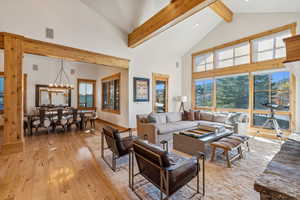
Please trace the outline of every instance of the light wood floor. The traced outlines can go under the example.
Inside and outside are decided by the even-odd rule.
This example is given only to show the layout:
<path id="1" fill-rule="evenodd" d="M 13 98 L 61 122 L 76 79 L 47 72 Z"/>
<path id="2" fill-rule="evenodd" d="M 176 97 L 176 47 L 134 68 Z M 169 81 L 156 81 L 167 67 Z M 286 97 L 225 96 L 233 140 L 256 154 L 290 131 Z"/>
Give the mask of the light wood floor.
<path id="1" fill-rule="evenodd" d="M 55 134 L 36 136 L 26 138 L 26 147 L 25 152 L 16 154 L 9 156 L 0 156 L 0 200 L 104 200 L 123 199 L 119 193 L 117 193 L 110 181 L 105 175 L 89 150 L 78 133 Z"/>

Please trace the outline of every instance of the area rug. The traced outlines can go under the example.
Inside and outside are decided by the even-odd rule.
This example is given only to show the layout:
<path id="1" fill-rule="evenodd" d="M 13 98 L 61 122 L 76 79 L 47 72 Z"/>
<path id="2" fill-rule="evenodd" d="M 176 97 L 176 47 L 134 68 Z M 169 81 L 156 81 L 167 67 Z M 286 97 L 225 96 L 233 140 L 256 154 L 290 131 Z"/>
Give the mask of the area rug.
<path id="1" fill-rule="evenodd" d="M 280 149 L 280 144 L 276 141 L 256 137 L 250 140 L 250 145 L 251 151 L 245 153 L 245 158 L 234 162 L 232 168 L 227 168 L 225 161 L 220 154 L 214 162 L 206 161 L 206 194 L 204 198 L 200 195 L 191 196 L 195 193 L 188 187 L 184 187 L 171 198 L 173 200 L 190 199 L 194 200 L 198 199 L 209 200 L 259 200 L 259 194 L 253 189 L 255 180 L 264 170 L 268 163 L 272 158 Z M 115 173 L 102 161 L 100 151 L 101 140 L 100 133 L 96 131 L 92 134 L 82 134 L 81 136 L 99 164 L 116 188 L 128 199 L 138 199 L 134 193 L 128 188 L 128 157 L 124 157 L 117 162 L 119 170 Z M 137 177 L 135 187 L 138 194 L 143 200 L 154 200 L 159 199 L 160 193 L 158 189 L 140 177 Z M 196 180 L 192 180 L 189 185 L 194 188 L 196 188 Z M 108 151 L 107 153 L 107 159 L 111 159 Z"/>

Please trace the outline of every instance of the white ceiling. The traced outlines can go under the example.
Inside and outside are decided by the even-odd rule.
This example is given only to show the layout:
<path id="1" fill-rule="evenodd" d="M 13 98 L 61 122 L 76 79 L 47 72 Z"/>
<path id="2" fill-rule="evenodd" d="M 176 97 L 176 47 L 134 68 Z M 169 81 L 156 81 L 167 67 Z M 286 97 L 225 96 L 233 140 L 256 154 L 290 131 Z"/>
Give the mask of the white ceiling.
<path id="1" fill-rule="evenodd" d="M 285 12 L 300 12 L 300 0 L 247 0 L 249 1 L 243 0 L 223 0 L 223 1 L 233 12 L 238 13 L 254 13 Z"/>
<path id="2" fill-rule="evenodd" d="M 83 3 L 104 17 L 123 32 L 129 33 L 136 27 L 137 27 L 148 19 L 169 3 L 169 0 L 79 0 Z"/>
<path id="3" fill-rule="evenodd" d="M 144 49 L 153 50 L 153 54 L 170 55 L 182 55 L 202 39 L 220 23 L 223 20 L 218 16 L 211 9 L 207 8 L 196 14 L 157 36 L 137 47 L 137 49 L 141 49 L 142 54 Z M 79 0 L 84 4 L 105 18 L 119 29 L 126 35 L 148 19 L 168 4 L 171 0 Z M 245 0 L 222 0 L 235 13 L 251 13 L 278 12 L 300 12 L 300 0 L 248 0 L 248 2 Z M 145 50 L 145 54 L 149 52 Z"/>
<path id="4" fill-rule="evenodd" d="M 130 32 L 148 19 L 169 3 L 169 0 L 79 0 L 91 9 L 103 16 L 123 32 L 128 33 Z M 222 0 L 226 5 L 236 13 L 255 13 L 278 12 L 300 12 L 300 0 Z"/>

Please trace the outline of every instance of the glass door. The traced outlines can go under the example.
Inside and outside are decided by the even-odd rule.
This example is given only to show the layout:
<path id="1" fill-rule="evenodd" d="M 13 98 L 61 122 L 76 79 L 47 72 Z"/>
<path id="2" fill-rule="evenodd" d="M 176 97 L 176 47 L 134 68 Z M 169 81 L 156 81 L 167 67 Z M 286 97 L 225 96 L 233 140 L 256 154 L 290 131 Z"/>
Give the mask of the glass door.
<path id="1" fill-rule="evenodd" d="M 168 75 L 154 74 L 153 75 L 153 111 L 159 113 L 169 112 L 168 111 L 168 83 L 169 77 Z"/>

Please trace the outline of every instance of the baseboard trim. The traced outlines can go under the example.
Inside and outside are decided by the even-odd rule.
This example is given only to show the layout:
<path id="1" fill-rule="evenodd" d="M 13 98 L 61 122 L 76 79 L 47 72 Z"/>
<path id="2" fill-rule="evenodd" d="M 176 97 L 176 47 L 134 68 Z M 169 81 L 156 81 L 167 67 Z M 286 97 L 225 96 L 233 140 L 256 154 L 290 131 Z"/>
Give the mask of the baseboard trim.
<path id="1" fill-rule="evenodd" d="M 108 124 L 108 125 L 116 127 L 117 129 L 124 130 L 122 129 L 126 129 L 128 128 L 115 124 L 110 122 L 99 118 L 97 118 L 96 121 L 102 123 Z"/>

